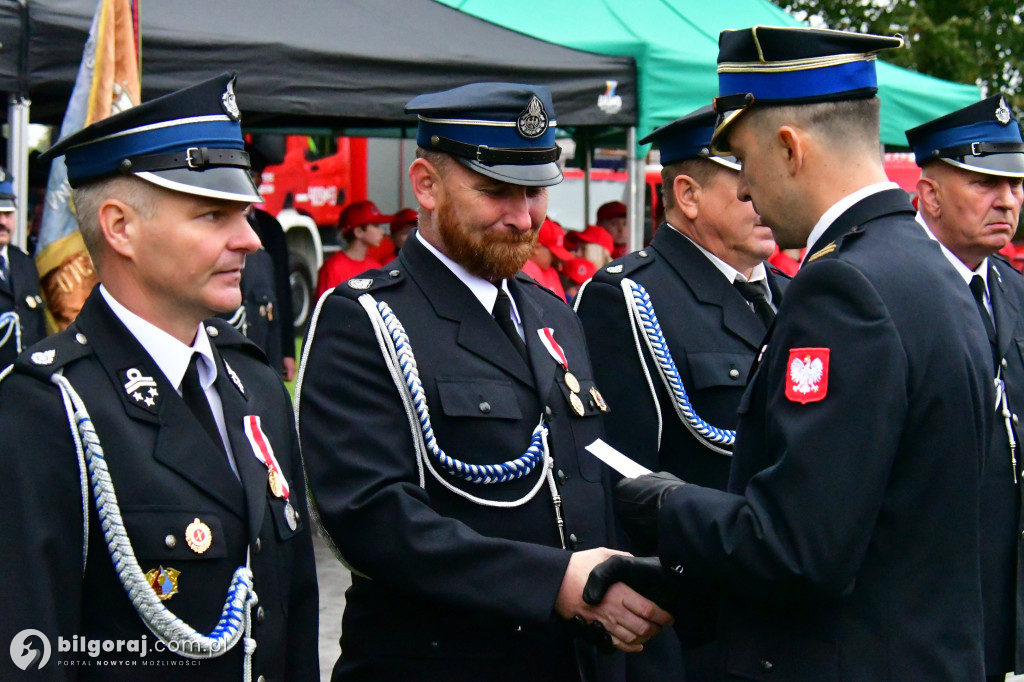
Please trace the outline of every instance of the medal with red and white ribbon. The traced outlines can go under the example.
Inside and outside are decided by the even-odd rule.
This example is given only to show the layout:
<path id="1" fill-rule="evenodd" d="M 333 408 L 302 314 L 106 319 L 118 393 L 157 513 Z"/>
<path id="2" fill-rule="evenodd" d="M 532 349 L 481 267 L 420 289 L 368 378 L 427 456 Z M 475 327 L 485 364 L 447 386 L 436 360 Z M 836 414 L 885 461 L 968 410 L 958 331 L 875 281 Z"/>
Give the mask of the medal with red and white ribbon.
<path id="1" fill-rule="evenodd" d="M 543 346 L 564 371 L 564 381 L 566 386 L 570 391 L 568 400 L 571 407 L 578 416 L 583 416 L 585 412 L 583 404 L 578 394 L 580 390 L 580 383 L 573 373 L 569 369 L 568 360 L 563 350 L 554 337 L 555 330 L 551 328 L 543 328 L 537 330 Z"/>
<path id="2" fill-rule="evenodd" d="M 297 526 L 297 515 L 289 500 L 290 490 L 288 483 L 276 458 L 269 440 L 262 428 L 260 415 L 247 415 L 243 419 L 245 433 L 250 442 L 255 457 L 267 468 L 269 489 L 274 496 L 285 500 L 285 519 L 289 527 L 294 531 Z"/>

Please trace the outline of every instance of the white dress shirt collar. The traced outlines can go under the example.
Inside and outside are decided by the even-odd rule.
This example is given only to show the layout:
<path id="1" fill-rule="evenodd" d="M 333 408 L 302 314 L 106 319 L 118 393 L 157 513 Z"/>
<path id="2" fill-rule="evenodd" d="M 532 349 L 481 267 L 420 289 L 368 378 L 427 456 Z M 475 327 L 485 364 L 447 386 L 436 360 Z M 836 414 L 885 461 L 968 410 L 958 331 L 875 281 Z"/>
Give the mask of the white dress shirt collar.
<path id="1" fill-rule="evenodd" d="M 723 274 L 731 285 L 736 281 L 753 283 L 764 282 L 765 295 L 770 304 L 772 300 L 771 290 L 767 283 L 766 269 L 764 263 L 759 263 L 753 268 L 749 278 L 695 241 L 670 223 L 666 222 L 668 226 L 690 241 L 700 252 L 704 254 L 713 265 Z"/>
<path id="2" fill-rule="evenodd" d="M 193 353 L 198 352 L 201 356 L 198 368 L 200 382 L 204 390 L 209 389 L 218 376 L 211 345 L 203 324 L 199 323 L 193 346 L 187 346 L 176 338 L 130 311 L 114 298 L 112 294 L 101 284 L 100 293 L 113 312 L 151 357 L 175 389 L 180 391 L 180 385 Z"/>
<path id="3" fill-rule="evenodd" d="M 837 219 L 846 211 L 860 201 L 874 194 L 891 189 L 898 189 L 899 185 L 895 182 L 885 181 L 866 186 L 839 200 L 821 216 L 809 235 L 807 243 L 805 257 L 810 254 L 815 243 L 833 223 Z"/>
<path id="4" fill-rule="evenodd" d="M 493 309 L 497 296 L 497 287 L 489 281 L 469 272 L 462 266 L 437 249 L 422 236 L 418 229 L 415 233 L 420 242 L 433 254 L 468 288 L 484 307 L 489 314 L 493 314 Z M 521 330 L 522 324 L 515 300 L 508 288 L 507 280 L 502 280 L 502 287 L 509 296 L 511 303 L 511 315 L 513 320 Z"/>

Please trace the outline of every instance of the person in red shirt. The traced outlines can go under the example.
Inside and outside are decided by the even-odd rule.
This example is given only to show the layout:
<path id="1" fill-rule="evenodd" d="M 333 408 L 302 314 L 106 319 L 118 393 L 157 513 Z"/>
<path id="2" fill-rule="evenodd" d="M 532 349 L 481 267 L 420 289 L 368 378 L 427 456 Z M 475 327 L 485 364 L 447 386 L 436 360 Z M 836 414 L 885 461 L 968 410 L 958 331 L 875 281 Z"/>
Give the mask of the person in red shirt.
<path id="1" fill-rule="evenodd" d="M 628 253 L 628 229 L 627 206 L 618 200 L 606 203 L 599 207 L 597 214 L 597 225 L 607 231 L 612 237 L 614 246 L 610 250 L 613 259 L 618 258 Z"/>
<path id="2" fill-rule="evenodd" d="M 326 291 L 368 270 L 382 267 L 381 263 L 368 255 L 368 250 L 378 246 L 384 237 L 384 231 L 381 226 L 390 222 L 394 216 L 382 214 L 373 202 L 367 200 L 352 203 L 343 210 L 339 218 L 339 229 L 347 242 L 346 248 L 327 259 L 319 271 L 317 294 L 318 299 Z"/>
<path id="3" fill-rule="evenodd" d="M 565 233 L 560 224 L 546 217 L 539 231 L 537 242 L 529 259 L 523 266 L 522 271 L 564 299 L 565 295 L 557 267 L 559 263 L 570 260 L 573 256 L 564 246 Z"/>
<path id="4" fill-rule="evenodd" d="M 398 256 L 400 250 L 406 239 L 417 225 L 418 219 L 418 212 L 410 208 L 404 208 L 397 212 L 391 220 L 388 234 L 381 241 L 379 247 L 368 249 L 368 256 L 381 263 L 386 264 Z"/>
<path id="5" fill-rule="evenodd" d="M 591 225 L 575 235 L 575 255 L 588 259 L 598 268 L 602 267 L 612 260 L 612 253 L 615 249 L 613 238 L 609 232 L 596 225 Z"/>

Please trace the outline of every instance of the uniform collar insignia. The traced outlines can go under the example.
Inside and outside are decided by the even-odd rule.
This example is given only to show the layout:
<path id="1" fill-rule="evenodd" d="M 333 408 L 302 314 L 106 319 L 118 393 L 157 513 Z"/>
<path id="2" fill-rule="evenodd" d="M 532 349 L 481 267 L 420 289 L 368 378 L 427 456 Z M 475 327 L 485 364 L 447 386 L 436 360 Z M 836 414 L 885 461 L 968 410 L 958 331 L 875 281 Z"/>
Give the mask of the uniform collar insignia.
<path id="1" fill-rule="evenodd" d="M 49 349 L 49 350 L 33 352 L 30 357 L 30 361 L 35 365 L 44 366 L 52 364 L 55 359 L 56 353 L 56 349 Z"/>
<path id="2" fill-rule="evenodd" d="M 138 368 L 130 368 L 121 372 L 121 378 L 125 392 L 132 404 L 151 412 L 156 412 L 159 395 L 157 384 L 152 376 L 146 376 Z"/>
<path id="3" fill-rule="evenodd" d="M 363 291 L 369 289 L 373 283 L 373 279 L 356 278 L 358 279 L 350 279 L 347 283 L 350 288 L 357 290 Z"/>
<path id="4" fill-rule="evenodd" d="M 998 106 L 994 112 L 996 120 L 1002 125 L 1009 125 L 1011 118 L 1011 113 L 1005 102 L 1005 99 L 1001 97 Z"/>
<path id="5" fill-rule="evenodd" d="M 242 395 L 244 398 L 246 394 L 244 386 L 238 375 L 225 360 L 223 364 L 230 379 Z"/>

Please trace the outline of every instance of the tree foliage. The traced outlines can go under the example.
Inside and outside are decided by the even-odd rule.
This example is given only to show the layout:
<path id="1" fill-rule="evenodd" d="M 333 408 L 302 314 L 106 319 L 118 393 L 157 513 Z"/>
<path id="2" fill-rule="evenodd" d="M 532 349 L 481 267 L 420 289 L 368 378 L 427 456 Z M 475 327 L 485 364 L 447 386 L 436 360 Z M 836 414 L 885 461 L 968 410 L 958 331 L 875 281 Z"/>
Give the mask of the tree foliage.
<path id="1" fill-rule="evenodd" d="M 1021 22 L 1024 4 L 1021 0 L 772 0 L 801 20 L 806 18 L 814 26 L 883 34 L 899 33 L 907 39 L 907 48 L 880 53 L 880 58 L 902 67 L 947 80 L 981 86 L 986 96 L 1002 92 L 1018 114 L 1024 113 L 1024 92 L 1022 88 L 1024 65 L 1024 27 Z"/>

